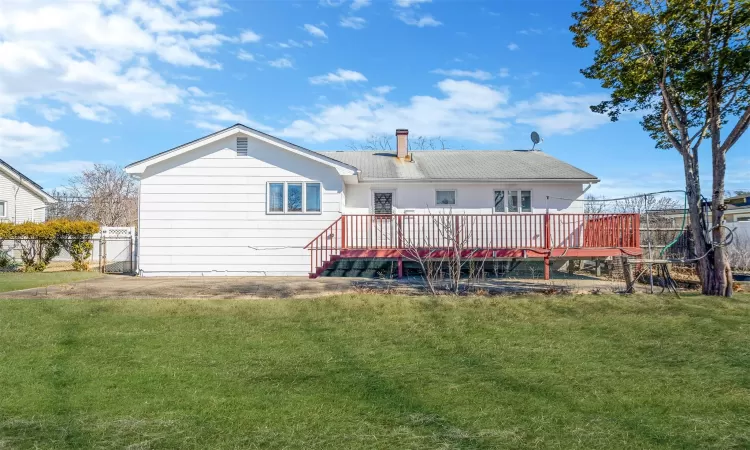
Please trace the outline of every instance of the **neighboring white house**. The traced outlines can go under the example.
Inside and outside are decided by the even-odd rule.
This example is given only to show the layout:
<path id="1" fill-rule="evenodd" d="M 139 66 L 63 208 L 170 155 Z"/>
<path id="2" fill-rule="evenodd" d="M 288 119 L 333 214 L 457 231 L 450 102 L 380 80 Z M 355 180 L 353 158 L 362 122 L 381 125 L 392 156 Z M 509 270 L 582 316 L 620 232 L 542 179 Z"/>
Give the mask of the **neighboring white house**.
<path id="1" fill-rule="evenodd" d="M 310 254 L 303 247 L 343 214 L 418 213 L 428 211 L 451 211 L 455 213 L 520 214 L 538 212 L 583 212 L 582 203 L 562 199 L 580 199 L 588 185 L 599 181 L 596 177 L 539 151 L 407 151 L 407 131 L 397 131 L 398 152 L 315 152 L 238 124 L 205 137 L 129 165 L 125 170 L 140 180 L 138 233 L 139 271 L 144 276 L 171 275 L 307 275 L 310 271 Z"/>
<path id="2" fill-rule="evenodd" d="M 46 220 L 46 211 L 49 204 L 54 203 L 55 199 L 44 191 L 42 187 L 2 160 L 0 160 L 0 222 L 22 223 L 27 221 L 42 222 Z"/>

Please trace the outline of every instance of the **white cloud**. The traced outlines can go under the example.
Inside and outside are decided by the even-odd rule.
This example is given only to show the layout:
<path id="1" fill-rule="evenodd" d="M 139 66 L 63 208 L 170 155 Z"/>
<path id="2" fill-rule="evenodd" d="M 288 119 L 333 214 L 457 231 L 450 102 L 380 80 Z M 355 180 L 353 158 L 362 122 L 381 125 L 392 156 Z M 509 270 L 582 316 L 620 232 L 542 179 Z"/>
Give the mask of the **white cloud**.
<path id="1" fill-rule="evenodd" d="M 424 3 L 429 3 L 433 0 L 395 0 L 395 5 L 399 7 L 406 8 L 407 8 Z"/>
<path id="2" fill-rule="evenodd" d="M 517 33 L 527 35 L 538 35 L 542 34 L 542 30 L 540 29 L 532 28 L 529 28 L 521 30 Z"/>
<path id="3" fill-rule="evenodd" d="M 309 24 L 304 24 L 303 28 L 310 34 L 315 37 L 323 39 L 327 39 L 327 36 L 325 32 L 320 28 L 316 26 Z"/>
<path id="4" fill-rule="evenodd" d="M 67 161 L 58 161 L 46 163 L 25 164 L 25 170 L 38 173 L 63 174 L 78 174 L 85 170 L 93 168 L 95 163 L 91 161 L 77 160 L 71 160 Z"/>
<path id="5" fill-rule="evenodd" d="M 65 137 L 61 132 L 45 126 L 36 126 L 28 123 L 0 117 L 0 157 L 4 158 L 27 157 L 39 157 L 47 153 L 58 151 L 67 146 L 67 141 Z"/>
<path id="6" fill-rule="evenodd" d="M 262 38 L 262 36 L 256 33 L 251 30 L 243 30 L 241 34 L 240 35 L 240 41 L 243 43 L 252 43 L 260 41 Z"/>
<path id="7" fill-rule="evenodd" d="M 196 127 L 200 129 L 206 130 L 210 132 L 216 132 L 227 127 L 224 125 L 218 124 L 206 121 L 198 120 L 190 122 L 192 124 Z"/>
<path id="8" fill-rule="evenodd" d="M 165 2 L 161 3 L 131 0 L 126 3 L 110 1 L 52 2 L 44 0 L 4 2 L 0 23 L 0 104 L 0 114 L 11 115 L 19 104 L 44 105 L 50 100 L 72 107 L 77 104 L 78 115 L 96 120 L 111 120 L 118 107 L 134 113 L 148 113 L 155 117 L 169 117 L 168 107 L 181 103 L 186 93 L 177 86 L 166 81 L 151 66 L 152 57 L 172 66 L 220 69 L 222 65 L 205 57 L 225 42 L 237 40 L 217 33 L 215 24 L 206 18 L 218 17 L 222 12 L 218 1 Z"/>
<path id="9" fill-rule="evenodd" d="M 418 135 L 449 137 L 477 142 L 502 142 L 505 130 L 513 124 L 531 124 L 546 135 L 565 134 L 601 126 L 609 121 L 606 116 L 596 115 L 589 110 L 588 105 L 596 104 L 601 97 L 595 95 L 567 96 L 543 93 L 525 101 L 510 103 L 509 90 L 466 80 L 444 79 L 436 85 L 440 95 L 414 95 L 406 102 L 396 102 L 386 98 L 390 88 L 385 86 L 379 87 L 355 100 L 340 104 L 325 103 L 303 112 L 304 116 L 280 130 L 273 132 L 283 136 L 317 142 L 337 140 L 362 140 L 373 134 L 391 132 L 395 129 L 407 126 L 414 133 Z"/>
<path id="10" fill-rule="evenodd" d="M 355 71 L 342 69 L 338 69 L 335 73 L 330 73 L 309 78 L 310 83 L 315 85 L 324 84 L 343 84 L 349 82 L 364 82 L 368 79 L 362 74 Z"/>
<path id="11" fill-rule="evenodd" d="M 104 123 L 110 123 L 112 120 L 112 114 L 110 110 L 105 107 L 97 105 L 91 106 L 76 103 L 71 105 L 71 109 L 82 119 Z"/>
<path id="12" fill-rule="evenodd" d="M 211 119 L 222 122 L 240 123 L 249 121 L 245 111 L 241 110 L 235 112 L 224 106 L 210 103 L 197 103 L 189 106 L 189 110 L 211 117 Z"/>
<path id="13" fill-rule="evenodd" d="M 190 123 L 196 126 L 203 129 L 214 131 L 224 128 L 235 123 L 241 123 L 247 126 L 264 131 L 270 131 L 270 128 L 250 119 L 245 111 L 240 109 L 233 110 L 226 106 L 205 102 L 201 103 L 194 103 L 189 106 L 190 111 L 198 114 L 198 117 Z"/>
<path id="14" fill-rule="evenodd" d="M 370 6 L 371 2 L 371 0 L 353 0 L 350 6 L 351 10 L 358 10 L 365 7 Z"/>
<path id="15" fill-rule="evenodd" d="M 293 67 L 293 63 L 290 59 L 286 57 L 282 57 L 268 62 L 269 65 L 276 68 L 291 68 Z"/>
<path id="16" fill-rule="evenodd" d="M 347 17 L 341 17 L 339 24 L 343 27 L 348 28 L 356 29 L 360 29 L 364 28 L 366 24 L 366 20 L 363 17 L 349 16 Z"/>
<path id="17" fill-rule="evenodd" d="M 269 47 L 284 48 L 284 49 L 293 48 L 301 48 L 305 46 L 301 43 L 297 41 L 290 39 L 289 39 L 285 42 L 278 42 L 274 44 L 268 44 Z"/>
<path id="18" fill-rule="evenodd" d="M 39 114 L 43 116 L 47 121 L 53 122 L 58 120 L 65 115 L 66 111 L 64 108 L 55 108 L 44 105 L 40 105 L 36 110 Z"/>
<path id="19" fill-rule="evenodd" d="M 397 13 L 396 18 L 406 24 L 411 26 L 415 26 L 420 28 L 427 27 L 433 27 L 442 25 L 442 22 L 435 19 L 430 15 L 418 17 L 411 11 L 404 11 Z"/>
<path id="20" fill-rule="evenodd" d="M 243 50 L 240 50 L 237 54 L 237 58 L 243 61 L 251 61 L 249 62 L 255 61 L 255 59 L 254 55 Z"/>
<path id="21" fill-rule="evenodd" d="M 187 92 L 196 97 L 205 97 L 209 95 L 207 94 L 199 88 L 195 86 L 192 86 L 187 88 Z"/>
<path id="22" fill-rule="evenodd" d="M 386 86 L 379 86 L 374 88 L 373 90 L 377 93 L 381 95 L 384 95 L 390 92 L 395 89 L 393 86 L 389 86 L 385 85 Z"/>
<path id="23" fill-rule="evenodd" d="M 510 76 L 510 73 L 508 68 L 501 68 L 498 72 L 498 76 L 501 78 L 506 78 Z"/>
<path id="24" fill-rule="evenodd" d="M 106 137 L 101 139 L 101 143 L 105 144 L 109 144 L 111 141 L 111 139 Z"/>
<path id="25" fill-rule="evenodd" d="M 539 93 L 532 100 L 521 102 L 517 105 L 519 116 L 516 120 L 517 123 L 534 125 L 542 132 L 548 134 L 570 134 L 575 132 L 594 128 L 610 122 L 607 115 L 595 113 L 590 110 L 590 105 L 595 105 L 606 99 L 606 96 L 594 95 L 567 96 L 559 94 Z"/>
<path id="26" fill-rule="evenodd" d="M 297 120 L 278 132 L 282 135 L 316 141 L 324 141 L 340 139 L 361 140 L 375 133 L 390 132 L 407 124 L 412 131 L 418 134 L 468 138 L 477 141 L 490 141 L 500 139 L 499 131 L 509 125 L 502 120 L 501 107 L 509 101 L 507 91 L 471 82 L 447 79 L 436 84 L 442 97 L 414 96 L 405 105 L 392 102 L 385 98 L 386 88 L 376 95 L 366 94 L 360 99 L 345 104 L 326 105 L 308 113 L 304 119 Z"/>
<path id="27" fill-rule="evenodd" d="M 492 74 L 488 72 L 481 70 L 474 70 L 472 71 L 456 69 L 447 70 L 443 69 L 435 69 L 430 72 L 433 73 L 452 77 L 463 78 L 473 78 L 479 80 L 488 80 L 493 78 Z"/>
<path id="28" fill-rule="evenodd" d="M 507 48 L 511 51 L 515 51 L 519 49 L 520 47 L 515 43 L 511 43 L 507 45 Z"/>

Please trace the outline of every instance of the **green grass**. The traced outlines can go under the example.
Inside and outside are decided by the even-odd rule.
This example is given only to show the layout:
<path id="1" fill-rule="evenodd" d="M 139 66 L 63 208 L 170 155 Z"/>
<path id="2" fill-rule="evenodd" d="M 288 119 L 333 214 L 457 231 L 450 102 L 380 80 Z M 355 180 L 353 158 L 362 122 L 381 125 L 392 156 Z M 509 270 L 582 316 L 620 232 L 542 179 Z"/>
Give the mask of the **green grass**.
<path id="1" fill-rule="evenodd" d="M 16 272 L 8 272 L 0 273 L 0 292 L 3 292 L 47 286 L 84 280 L 100 276 L 102 275 L 97 272 L 84 272 L 62 271 L 60 272 L 24 273 Z"/>
<path id="2" fill-rule="evenodd" d="M 750 298 L 746 295 L 727 300 L 699 297 L 685 299 L 639 296 L 528 297 L 436 299 L 354 295 L 314 300 L 212 301 L 147 300 L 117 301 L 0 301 L 0 448 L 380 448 L 750 448 Z"/>

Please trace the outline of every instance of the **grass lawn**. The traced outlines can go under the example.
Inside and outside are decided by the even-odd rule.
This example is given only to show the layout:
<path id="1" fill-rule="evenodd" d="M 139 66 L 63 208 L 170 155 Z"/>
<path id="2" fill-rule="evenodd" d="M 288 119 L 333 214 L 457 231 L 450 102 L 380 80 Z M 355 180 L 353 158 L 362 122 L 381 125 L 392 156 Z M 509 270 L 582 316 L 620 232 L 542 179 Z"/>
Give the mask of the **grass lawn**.
<path id="1" fill-rule="evenodd" d="M 0 292 L 4 292 L 52 285 L 84 280 L 101 276 L 99 272 L 87 272 L 62 271 L 58 272 L 27 273 L 15 272 L 4 272 L 0 273 Z"/>
<path id="2" fill-rule="evenodd" d="M 0 448 L 371 448 L 750 448 L 750 295 L 730 300 L 636 296 L 528 297 L 438 299 L 353 295 L 314 300 L 212 301 L 149 300 L 115 301 L 0 301 Z"/>

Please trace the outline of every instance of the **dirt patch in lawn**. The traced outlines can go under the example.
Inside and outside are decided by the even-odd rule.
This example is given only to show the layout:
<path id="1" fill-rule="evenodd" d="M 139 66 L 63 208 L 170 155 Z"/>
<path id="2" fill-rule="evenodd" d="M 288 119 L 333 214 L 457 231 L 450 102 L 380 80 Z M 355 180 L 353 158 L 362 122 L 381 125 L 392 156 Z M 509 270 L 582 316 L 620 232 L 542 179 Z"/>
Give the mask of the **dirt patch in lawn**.
<path id="1" fill-rule="evenodd" d="M 136 298 L 194 299 L 208 298 L 212 299 L 259 298 L 310 298 L 350 292 L 373 293 L 424 294 L 420 279 L 402 280 L 384 280 L 353 278 L 325 278 L 311 279 L 300 277 L 141 277 L 113 275 L 107 275 L 95 279 L 3 293 L 0 293 L 0 298 L 59 298 L 117 299 Z M 550 281 L 518 279 L 487 280 L 474 284 L 479 293 L 490 294 L 540 293 L 547 294 L 576 293 L 609 293 L 621 291 L 625 284 L 598 279 L 581 279 L 551 280 Z"/>

